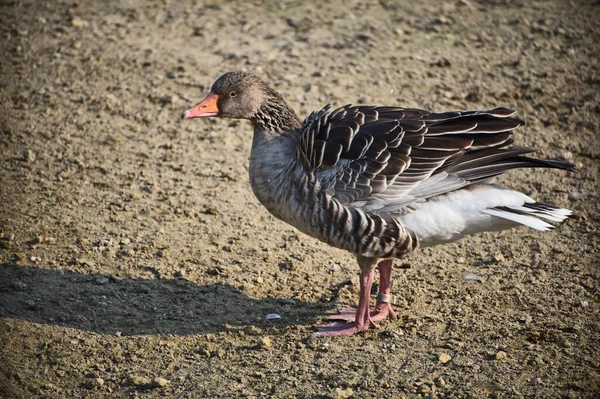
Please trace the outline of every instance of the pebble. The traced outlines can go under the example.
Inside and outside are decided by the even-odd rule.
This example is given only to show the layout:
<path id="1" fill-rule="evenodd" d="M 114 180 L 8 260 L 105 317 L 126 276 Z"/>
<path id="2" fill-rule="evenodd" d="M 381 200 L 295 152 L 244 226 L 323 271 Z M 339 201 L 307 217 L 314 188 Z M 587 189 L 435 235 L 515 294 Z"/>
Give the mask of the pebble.
<path id="1" fill-rule="evenodd" d="M 433 66 L 442 67 L 450 67 L 452 64 L 450 60 L 446 58 L 443 57 L 441 58 L 432 64 Z"/>
<path id="2" fill-rule="evenodd" d="M 494 257 L 495 262 L 500 263 L 505 261 L 503 254 L 499 253 L 500 254 L 495 254 Z"/>
<path id="3" fill-rule="evenodd" d="M 85 385 L 89 388 L 99 387 L 103 386 L 105 382 L 103 378 L 98 377 L 96 378 L 91 378 L 86 381 Z"/>
<path id="4" fill-rule="evenodd" d="M 131 385 L 136 386 L 148 385 L 150 383 L 148 379 L 144 377 L 138 376 L 133 376 L 129 378 L 129 380 Z"/>
<path id="5" fill-rule="evenodd" d="M 573 160 L 574 157 L 572 152 L 568 151 L 565 151 L 561 153 L 560 157 L 563 159 L 568 161 Z"/>
<path id="6" fill-rule="evenodd" d="M 32 239 L 33 240 L 28 241 L 28 244 L 32 245 L 36 245 L 42 243 L 44 241 L 44 237 L 42 236 L 37 236 Z"/>
<path id="7" fill-rule="evenodd" d="M 263 349 L 271 349 L 272 347 L 272 343 L 270 338 L 268 337 L 261 337 L 257 342 L 257 344 L 258 348 Z"/>
<path id="8" fill-rule="evenodd" d="M 255 326 L 247 326 L 243 329 L 244 333 L 251 335 L 257 335 L 262 333 L 262 330 L 259 328 Z"/>
<path id="9" fill-rule="evenodd" d="M 96 284 L 101 285 L 107 284 L 109 281 L 110 280 L 106 277 L 99 277 L 95 279 Z"/>
<path id="10" fill-rule="evenodd" d="M 23 160 L 28 163 L 30 163 L 34 162 L 36 158 L 36 154 L 31 150 L 27 150 L 23 152 Z"/>
<path id="11" fill-rule="evenodd" d="M 166 379 L 161 377 L 157 377 L 153 379 L 152 384 L 153 387 L 166 387 L 169 383 L 170 382 Z"/>
<path id="12" fill-rule="evenodd" d="M 582 193 L 574 191 L 575 192 L 571 192 L 568 197 L 570 199 L 568 200 L 574 201 L 578 200 L 582 198 Z"/>
<path id="13" fill-rule="evenodd" d="M 209 358 L 211 356 L 211 352 L 207 349 L 203 347 L 200 347 L 198 350 L 198 354 L 207 358 Z"/>
<path id="14" fill-rule="evenodd" d="M 503 351 L 500 351 L 495 354 L 495 359 L 498 360 L 502 360 L 506 358 L 507 357 L 507 353 Z"/>
<path id="15" fill-rule="evenodd" d="M 120 100 L 115 95 L 111 93 L 107 93 L 105 96 L 105 103 L 111 108 L 120 104 Z"/>
<path id="16" fill-rule="evenodd" d="M 439 355 L 439 359 L 440 363 L 444 364 L 448 362 L 452 359 L 451 356 L 446 353 L 443 353 Z"/>
<path id="17" fill-rule="evenodd" d="M 83 20 L 79 17 L 74 17 L 71 22 L 71 25 L 74 27 L 79 28 L 83 27 L 87 25 L 87 22 Z"/>
<path id="18" fill-rule="evenodd" d="M 169 252 L 167 248 L 162 248 L 164 249 L 159 249 L 156 254 L 158 257 L 163 258 L 168 258 L 169 256 Z"/>
<path id="19" fill-rule="evenodd" d="M 352 397 L 354 393 L 352 389 L 351 388 L 343 389 L 342 389 L 338 387 L 333 390 L 331 394 L 331 398 L 334 399 L 346 399 Z"/>
<path id="20" fill-rule="evenodd" d="M 469 273 L 463 277 L 465 278 L 463 279 L 470 281 L 479 280 L 483 280 L 482 277 L 479 276 L 473 273 Z"/>

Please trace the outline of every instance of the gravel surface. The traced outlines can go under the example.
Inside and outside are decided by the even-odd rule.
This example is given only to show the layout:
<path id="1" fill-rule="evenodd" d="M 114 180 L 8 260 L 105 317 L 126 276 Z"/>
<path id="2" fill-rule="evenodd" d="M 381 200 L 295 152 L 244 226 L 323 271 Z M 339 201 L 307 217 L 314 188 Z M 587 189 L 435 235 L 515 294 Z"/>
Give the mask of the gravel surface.
<path id="1" fill-rule="evenodd" d="M 106 2 L 7 0 L 0 7 L 0 398 L 401 398 L 599 398 L 600 386 L 599 202 L 600 156 L 600 7 L 592 1 L 461 0 L 296 2 L 112 1 Z M 252 196 L 246 175 L 252 130 L 246 121 L 221 120 L 179 121 L 179 114 L 202 98 L 218 76 L 234 68 L 255 72 L 284 95 L 302 117 L 326 104 L 371 103 L 440 110 L 514 107 L 527 124 L 516 132 L 517 143 L 540 148 L 540 157 L 567 159 L 579 167 L 578 175 L 549 170 L 517 171 L 501 177 L 499 182 L 546 202 L 574 210 L 574 216 L 549 233 L 523 229 L 472 236 L 455 244 L 424 250 L 395 263 L 393 292 L 398 320 L 381 323 L 381 329 L 348 338 L 310 339 L 325 314 L 356 304 L 359 270 L 352 255 L 331 248 L 274 219 Z"/>

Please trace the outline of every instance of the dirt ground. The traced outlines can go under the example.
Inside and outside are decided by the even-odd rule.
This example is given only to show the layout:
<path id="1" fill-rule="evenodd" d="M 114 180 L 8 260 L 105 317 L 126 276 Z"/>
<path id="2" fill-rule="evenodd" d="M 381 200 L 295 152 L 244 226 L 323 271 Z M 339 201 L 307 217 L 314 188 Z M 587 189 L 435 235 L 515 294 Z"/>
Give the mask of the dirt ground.
<path id="1" fill-rule="evenodd" d="M 166 1 L 61 1 L 5 0 L 0 11 L 0 398 L 202 398 L 206 397 L 289 398 L 579 398 L 600 397 L 599 191 L 600 61 L 600 6 L 597 1 L 458 0 L 382 1 L 272 2 Z M 475 236 L 454 244 L 422 251 L 396 263 L 393 289 L 398 320 L 380 323 L 382 328 L 349 338 L 310 339 L 324 315 L 357 302 L 358 268 L 352 256 L 309 238 L 269 215 L 251 194 L 247 174 L 252 129 L 248 123 L 228 120 L 179 121 L 179 114 L 202 98 L 218 75 L 233 69 L 253 71 L 277 88 L 302 117 L 329 102 L 399 105 L 437 110 L 514 107 L 528 124 L 516 132 L 517 143 L 541 148 L 540 157 L 569 159 L 581 169 L 579 174 L 540 170 L 512 172 L 499 181 L 541 200 L 574 210 L 574 216 L 551 232 L 541 233 L 524 228 Z M 264 316 L 275 313 L 282 318 L 269 320 Z"/>

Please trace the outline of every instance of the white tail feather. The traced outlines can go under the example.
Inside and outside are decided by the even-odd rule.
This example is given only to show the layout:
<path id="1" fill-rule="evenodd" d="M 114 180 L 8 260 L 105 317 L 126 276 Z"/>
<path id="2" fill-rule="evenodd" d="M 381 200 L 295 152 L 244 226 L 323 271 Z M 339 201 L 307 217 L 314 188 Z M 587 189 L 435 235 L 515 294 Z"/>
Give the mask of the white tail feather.
<path id="1" fill-rule="evenodd" d="M 498 231 L 508 229 L 521 224 L 537 230 L 544 231 L 550 230 L 554 227 L 542 219 L 560 223 L 571 214 L 570 210 L 537 203 L 525 194 L 492 184 L 482 184 L 464 189 L 460 189 L 443 195 L 437 196 L 425 202 L 412 204 L 413 209 L 404 208 L 406 213 L 398 216 L 403 225 L 415 233 L 423 247 L 431 246 L 456 241 L 466 235 L 487 231 Z"/>
<path id="2" fill-rule="evenodd" d="M 551 230 L 553 226 L 534 216 L 523 215 L 501 210 L 493 209 L 487 209 L 480 212 L 482 212 L 494 216 L 512 221 L 532 228 L 537 230 L 544 231 Z"/>

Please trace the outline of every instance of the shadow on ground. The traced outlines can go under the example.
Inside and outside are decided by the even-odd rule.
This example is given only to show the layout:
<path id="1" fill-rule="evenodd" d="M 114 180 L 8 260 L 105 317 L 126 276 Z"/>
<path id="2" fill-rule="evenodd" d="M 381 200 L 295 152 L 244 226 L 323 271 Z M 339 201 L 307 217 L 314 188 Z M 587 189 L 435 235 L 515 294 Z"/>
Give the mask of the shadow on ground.
<path id="1" fill-rule="evenodd" d="M 57 271 L 3 262 L 0 266 L 0 317 L 15 318 L 37 323 L 56 325 L 109 334 L 120 332 L 125 335 L 142 334 L 163 334 L 184 335 L 212 333 L 225 330 L 227 324 L 233 326 L 253 325 L 262 327 L 271 326 L 309 325 L 314 323 L 314 318 L 326 309 L 325 305 L 286 299 L 252 299 L 229 285 L 210 285 L 200 286 L 185 280 L 170 280 L 122 279 L 107 275 L 85 275 L 61 270 Z M 264 316 L 271 313 L 281 314 L 282 319 L 267 321 Z"/>

